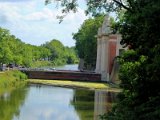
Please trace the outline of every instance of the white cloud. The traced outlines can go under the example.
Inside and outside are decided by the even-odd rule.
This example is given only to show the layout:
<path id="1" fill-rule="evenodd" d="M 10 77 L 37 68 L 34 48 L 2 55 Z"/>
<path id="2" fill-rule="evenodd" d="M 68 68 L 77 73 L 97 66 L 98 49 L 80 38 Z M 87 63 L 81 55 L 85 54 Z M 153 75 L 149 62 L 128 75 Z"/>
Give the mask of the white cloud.
<path id="1" fill-rule="evenodd" d="M 87 16 L 85 16 L 84 10 L 83 10 L 80 8 L 78 8 L 78 12 L 74 13 L 72 12 L 65 17 L 67 18 L 63 19 L 67 21 L 72 21 L 72 22 L 76 21 L 83 22 L 85 18 L 86 20 L 87 18 Z"/>
<path id="2" fill-rule="evenodd" d="M 2 3 L 0 4 L 0 8 L 1 14 L 0 12 L 1 16 L 2 14 L 6 17 L 8 21 L 6 22 L 16 22 L 20 21 L 23 17 L 23 16 L 24 15 L 20 14 L 21 10 L 22 9 L 17 6 L 10 3 Z"/>
<path id="3" fill-rule="evenodd" d="M 0 17 L 0 26 L 9 29 L 11 32 L 13 34 L 27 43 L 38 45 L 42 44 L 46 41 L 48 41 L 54 39 L 54 38 L 59 40 L 65 45 L 70 46 L 74 46 L 75 42 L 72 38 L 72 33 L 77 31 L 80 26 L 87 17 L 85 15 L 83 10 L 79 8 L 77 13 L 72 13 L 72 12 L 65 17 L 63 22 L 59 25 L 59 20 L 56 19 L 56 16 L 61 14 L 61 10 L 59 8 L 58 10 L 44 5 L 44 0 L 31 0 L 26 3 L 27 2 L 16 2 L 12 3 L 8 2 L 1 2 L 0 7 L 0 12 L 1 10 Z"/>
<path id="4" fill-rule="evenodd" d="M 46 8 L 44 8 L 44 9 L 38 12 L 34 12 L 25 16 L 24 17 L 25 20 L 28 20 L 31 21 L 29 20 L 34 21 L 39 21 L 50 20 L 55 19 L 55 13 L 53 13 L 50 9 Z"/>
<path id="5" fill-rule="evenodd" d="M 28 2 L 32 0 L 0 0 L 0 2 L 13 2 L 11 3 L 16 2 Z"/>

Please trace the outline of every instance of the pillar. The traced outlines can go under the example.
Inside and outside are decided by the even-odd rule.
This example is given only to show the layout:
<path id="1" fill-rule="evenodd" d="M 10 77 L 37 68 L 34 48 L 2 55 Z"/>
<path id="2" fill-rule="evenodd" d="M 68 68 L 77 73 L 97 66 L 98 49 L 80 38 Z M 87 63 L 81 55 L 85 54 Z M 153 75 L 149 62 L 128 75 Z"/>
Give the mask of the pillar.
<path id="1" fill-rule="evenodd" d="M 108 39 L 109 39 L 108 35 L 103 35 L 102 38 L 102 46 L 103 46 L 101 50 L 102 55 L 101 60 L 101 75 L 102 79 L 100 80 L 104 81 L 108 81 L 109 80 L 108 77 L 109 77 L 108 70 Z"/>
<path id="2" fill-rule="evenodd" d="M 100 73 L 101 69 L 101 51 L 102 47 L 101 42 L 101 37 L 98 37 L 97 40 L 97 53 L 96 66 L 96 73 Z"/>
<path id="3" fill-rule="evenodd" d="M 104 81 L 109 81 L 109 77 L 108 68 L 109 70 L 108 63 L 108 45 L 110 30 L 110 24 L 109 17 L 108 14 L 105 18 L 104 22 L 103 23 L 102 28 L 101 26 L 98 30 L 97 45 L 97 55 L 96 68 L 96 72 L 101 74 L 101 80 Z"/>

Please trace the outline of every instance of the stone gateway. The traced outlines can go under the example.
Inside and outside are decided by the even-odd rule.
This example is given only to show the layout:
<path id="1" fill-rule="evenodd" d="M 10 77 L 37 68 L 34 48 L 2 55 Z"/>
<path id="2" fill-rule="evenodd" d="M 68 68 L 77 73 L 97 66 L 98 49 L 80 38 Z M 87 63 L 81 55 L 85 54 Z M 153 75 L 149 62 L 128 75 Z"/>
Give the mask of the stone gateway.
<path id="1" fill-rule="evenodd" d="M 120 50 L 125 49 L 120 45 L 121 35 L 119 34 L 112 34 L 112 32 L 111 30 L 109 16 L 107 15 L 104 20 L 103 24 L 101 25 L 103 26 L 98 29 L 97 42 L 97 55 L 96 68 L 95 72 L 101 74 L 101 80 L 103 81 L 107 81 L 114 82 L 114 76 L 115 72 L 113 72 L 117 69 L 113 68 L 118 66 L 113 64 L 116 64 L 116 62 L 114 62 L 116 56 L 119 56 L 119 51 L 122 51 Z"/>

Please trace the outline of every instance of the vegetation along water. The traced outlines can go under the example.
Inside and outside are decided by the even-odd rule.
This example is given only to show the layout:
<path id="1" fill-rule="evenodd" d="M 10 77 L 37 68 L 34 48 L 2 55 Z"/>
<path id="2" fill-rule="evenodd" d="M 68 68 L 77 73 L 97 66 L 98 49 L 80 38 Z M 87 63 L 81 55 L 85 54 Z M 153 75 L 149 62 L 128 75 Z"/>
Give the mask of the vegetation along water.
<path id="1" fill-rule="evenodd" d="M 28 78 L 27 77 L 25 74 L 20 72 L 21 71 L 13 70 L 15 71 L 10 71 L 0 72 L 0 95 L 4 93 L 5 92 L 10 91 L 17 88 L 24 87 L 26 85 L 26 81 L 24 81 Z"/>

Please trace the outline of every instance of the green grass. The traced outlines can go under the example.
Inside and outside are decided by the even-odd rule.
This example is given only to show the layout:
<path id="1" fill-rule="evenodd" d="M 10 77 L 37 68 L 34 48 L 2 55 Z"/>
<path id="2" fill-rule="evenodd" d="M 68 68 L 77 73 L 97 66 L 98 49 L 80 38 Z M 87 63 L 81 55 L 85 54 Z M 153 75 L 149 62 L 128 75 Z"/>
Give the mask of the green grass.
<path id="1" fill-rule="evenodd" d="M 101 89 L 113 91 L 118 92 L 121 90 L 117 88 L 115 88 L 112 86 L 106 83 L 89 82 L 81 82 L 77 81 L 63 80 L 46 80 L 34 79 L 30 79 L 26 81 L 30 82 L 28 83 L 40 84 L 51 85 L 58 86 L 67 87 L 76 88 L 80 88 L 95 89 Z"/>
<path id="2" fill-rule="evenodd" d="M 11 90 L 18 87 L 24 86 L 26 83 L 27 82 L 23 80 L 27 79 L 27 76 L 19 71 L 15 70 L 14 71 L 10 71 L 0 72 L 0 94 L 1 94 L 6 91 Z"/>

